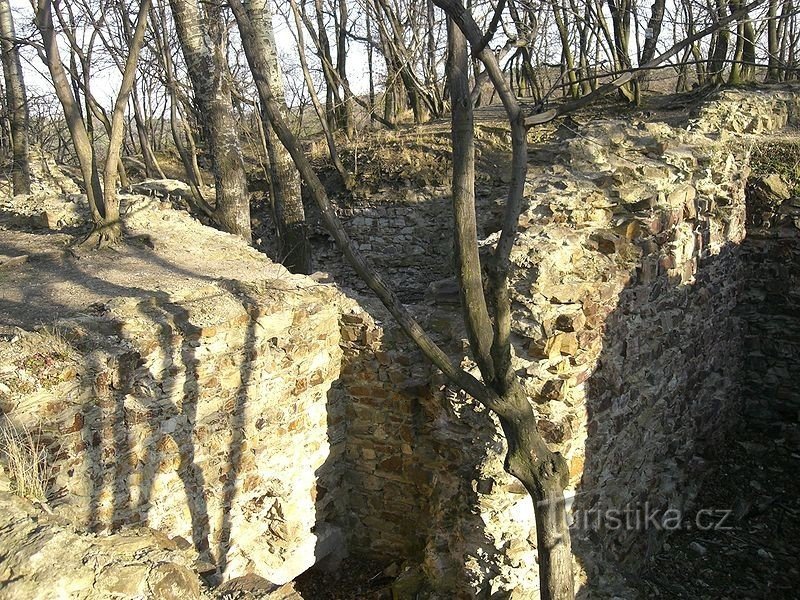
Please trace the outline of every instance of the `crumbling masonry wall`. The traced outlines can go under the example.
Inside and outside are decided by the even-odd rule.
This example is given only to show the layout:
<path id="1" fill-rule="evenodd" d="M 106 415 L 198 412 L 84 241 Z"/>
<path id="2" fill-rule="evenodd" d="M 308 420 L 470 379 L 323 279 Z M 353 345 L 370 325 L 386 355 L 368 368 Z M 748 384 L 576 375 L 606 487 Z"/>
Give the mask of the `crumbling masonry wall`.
<path id="1" fill-rule="evenodd" d="M 1 341 L 0 404 L 4 418 L 37 431 L 55 463 L 53 511 L 81 527 L 109 531 L 144 525 L 162 532 L 176 548 L 191 555 L 194 570 L 232 578 L 251 572 L 281 584 L 347 543 L 350 553 L 408 561 L 398 588 L 438 590 L 443 597 L 533 597 L 538 586 L 532 501 L 518 483 L 503 472 L 504 440 L 495 420 L 473 400 L 451 388 L 411 345 L 379 304 L 347 290 L 346 279 L 334 272 L 342 288 L 286 274 L 230 236 L 208 231 L 184 215 L 158 205 L 131 212 L 128 228 L 149 234 L 156 249 L 141 262 L 118 264 L 120 279 L 148 280 L 139 273 L 161 260 L 175 227 L 187 228 L 233 263 L 226 275 L 198 273 L 173 258 L 185 250 L 172 249 L 173 286 L 159 283 L 148 289 L 111 287 L 116 293 L 38 333 L 22 332 Z M 747 216 L 745 205 L 749 141 L 797 121 L 800 99 L 789 89 L 724 93 L 682 128 L 634 121 L 599 121 L 541 150 L 548 160 L 532 164 L 512 262 L 515 366 L 529 392 L 547 440 L 569 460 L 576 559 L 585 585 L 602 585 L 612 563 L 632 572 L 664 539 L 657 531 L 599 531 L 578 521 L 581 515 L 648 502 L 651 507 L 689 510 L 706 462 L 738 420 L 744 402 L 779 400 L 780 410 L 794 409 L 797 394 L 788 384 L 796 370 L 797 226 L 789 199 L 769 210 L 782 226 L 765 229 Z M 445 277 L 449 248 L 431 232 L 442 229 L 442 215 L 425 210 L 427 198 L 414 197 L 408 206 L 377 202 L 363 209 L 348 207 L 362 249 L 382 248 L 400 227 L 395 255 L 424 258 L 421 279 L 406 290 L 414 313 L 452 357 L 470 368 L 456 289 Z M 481 210 L 486 250 L 496 241 L 489 226 L 496 207 L 488 198 Z M 388 271 L 401 286 L 410 284 L 400 265 Z"/>
<path id="2" fill-rule="evenodd" d="M 795 122 L 800 102 L 790 90 L 759 93 L 724 92 L 682 129 L 656 123 L 602 122 L 582 127 L 579 135 L 542 150 L 548 163 L 531 169 L 525 192 L 529 203 L 520 220 L 518 240 L 512 254 L 516 364 L 534 401 L 546 439 L 569 459 L 574 499 L 576 557 L 590 585 L 601 583 L 611 562 L 633 572 L 664 540 L 657 531 L 598 531 L 590 517 L 609 509 L 676 509 L 688 515 L 708 459 L 720 450 L 757 384 L 766 403 L 791 393 L 787 376 L 796 370 L 795 335 L 796 225 L 783 229 L 779 240 L 759 245 L 757 259 L 745 230 L 749 148 L 762 136 Z M 404 345 L 388 317 L 371 308 L 382 322 L 377 327 L 369 315 L 348 318 L 348 337 L 370 341 L 351 355 L 365 357 L 343 381 L 349 394 L 348 468 L 351 498 L 348 529 L 358 551 L 389 556 L 416 550 L 420 573 L 436 587 L 476 596 L 504 591 L 520 598 L 530 598 L 537 586 L 532 507 L 522 488 L 502 471 L 503 441 L 487 414 L 434 376 L 420 380 L 418 356 Z M 446 281 L 430 284 L 420 314 L 456 358 L 464 355 L 457 301 Z M 378 247 L 381 239 L 361 229 L 358 220 L 354 232 Z M 752 298 L 765 290 L 777 297 L 767 305 Z M 424 239 L 433 220 L 411 235 Z M 408 352 L 414 357 L 407 367 L 398 358 Z M 370 206 L 371 220 L 381 216 Z"/>
<path id="3" fill-rule="evenodd" d="M 181 213 L 139 197 L 127 197 L 129 234 L 147 233 L 155 249 L 120 251 L 108 262 L 101 254 L 81 260 L 41 254 L 36 235 L 7 232 L 3 248 L 28 258 L 30 265 L 5 273 L 23 282 L 28 268 L 47 287 L 68 286 L 99 301 L 85 307 L 58 293 L 64 305 L 53 307 L 53 312 L 72 313 L 35 332 L 18 330 L 0 340 L 0 412 L 4 422 L 31 432 L 48 454 L 53 470 L 50 486 L 52 512 L 81 529 L 105 533 L 132 527 L 148 526 L 191 555 L 196 572 L 226 581 L 252 572 L 276 584 L 288 582 L 328 554 L 342 551 L 342 533 L 331 523 L 345 448 L 344 412 L 328 395 L 339 375 L 342 359 L 339 322 L 341 295 L 335 288 L 289 274 L 230 235 L 210 230 Z M 192 252 L 208 255 L 221 249 L 224 259 L 199 271 Z M 188 231 L 196 245 L 187 252 L 174 231 Z"/>

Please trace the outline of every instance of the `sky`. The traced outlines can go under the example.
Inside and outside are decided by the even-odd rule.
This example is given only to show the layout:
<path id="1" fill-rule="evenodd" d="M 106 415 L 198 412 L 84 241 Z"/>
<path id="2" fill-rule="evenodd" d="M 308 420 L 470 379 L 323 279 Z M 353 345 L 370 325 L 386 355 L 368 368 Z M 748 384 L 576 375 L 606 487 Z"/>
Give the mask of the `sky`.
<path id="1" fill-rule="evenodd" d="M 53 91 L 46 68 L 41 60 L 31 48 L 23 49 L 23 65 L 26 86 L 32 93 L 45 94 Z M 112 106 L 122 76 L 114 66 L 109 68 L 94 71 L 92 81 L 92 89 L 95 96 L 103 106 Z M 273 24 L 279 53 L 286 65 L 298 64 L 296 43 L 292 30 L 281 15 L 273 14 Z M 362 93 L 367 87 L 366 62 L 365 51 L 361 45 L 354 45 L 348 55 L 348 76 L 352 87 L 356 93 Z M 18 36 L 31 33 L 34 12 L 30 0 L 9 0 L 14 14 L 16 31 Z M 70 49 L 62 39 L 61 49 L 62 60 L 67 62 Z M 313 61 L 313 55 L 307 51 L 308 59 Z M 37 33 L 33 39 L 41 41 Z"/>

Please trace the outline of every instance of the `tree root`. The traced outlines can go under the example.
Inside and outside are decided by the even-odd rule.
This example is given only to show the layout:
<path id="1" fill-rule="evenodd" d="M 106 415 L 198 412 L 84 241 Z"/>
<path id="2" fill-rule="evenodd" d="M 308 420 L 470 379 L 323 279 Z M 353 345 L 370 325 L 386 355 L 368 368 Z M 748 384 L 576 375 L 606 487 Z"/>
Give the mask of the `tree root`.
<path id="1" fill-rule="evenodd" d="M 111 247 L 119 243 L 123 237 L 123 230 L 119 223 L 96 225 L 88 235 L 82 240 L 74 244 L 74 248 L 90 250 L 99 250 L 105 248 Z"/>

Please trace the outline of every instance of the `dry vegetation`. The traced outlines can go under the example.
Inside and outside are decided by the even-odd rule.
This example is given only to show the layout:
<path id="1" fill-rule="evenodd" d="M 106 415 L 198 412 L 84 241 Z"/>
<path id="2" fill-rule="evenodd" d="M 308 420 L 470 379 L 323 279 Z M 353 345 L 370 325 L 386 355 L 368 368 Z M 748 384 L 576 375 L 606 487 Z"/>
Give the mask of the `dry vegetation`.
<path id="1" fill-rule="evenodd" d="M 39 503 L 42 507 L 49 512 L 48 496 L 48 488 L 52 473 L 52 467 L 49 463 L 47 450 L 33 431 L 25 427 L 16 425 L 7 420 L 0 425 L 0 457 L 6 472 L 12 483 L 12 491 L 28 500 Z"/>

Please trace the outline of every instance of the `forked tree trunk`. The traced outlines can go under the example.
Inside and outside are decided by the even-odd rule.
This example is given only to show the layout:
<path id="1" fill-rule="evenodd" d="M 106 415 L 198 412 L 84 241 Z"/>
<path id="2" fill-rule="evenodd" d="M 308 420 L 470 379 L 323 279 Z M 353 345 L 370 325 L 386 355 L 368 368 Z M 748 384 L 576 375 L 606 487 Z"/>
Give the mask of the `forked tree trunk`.
<path id="1" fill-rule="evenodd" d="M 36 25 L 43 42 L 43 58 L 51 76 L 56 94 L 62 106 L 68 128 L 79 164 L 93 221 L 96 227 L 102 227 L 106 222 L 106 216 L 103 204 L 103 195 L 99 174 L 95 164 L 94 151 L 82 114 L 62 63 L 56 34 L 54 29 L 51 0 L 37 0 Z"/>
<path id="2" fill-rule="evenodd" d="M 269 154 L 270 178 L 273 208 L 279 236 L 280 261 L 293 273 L 311 273 L 311 254 L 301 193 L 300 178 L 289 154 L 280 141 L 274 140 L 267 115 L 262 112 L 267 150 Z M 283 119 L 289 113 L 284 100 L 282 75 L 278 63 L 271 18 L 267 0 L 229 0 L 237 22 L 243 45 L 262 103 L 269 94 L 268 89 L 280 106 Z"/>
<path id="3" fill-rule="evenodd" d="M 509 223 L 516 223 L 519 216 L 520 182 L 524 183 L 527 157 L 524 125 L 514 133 L 514 172 L 506 215 L 506 223 L 490 269 L 495 289 L 495 326 L 487 308 L 477 242 L 475 199 L 474 119 L 469 87 L 467 46 L 464 34 L 451 20 L 459 14 L 454 9 L 444 6 L 451 18 L 448 29 L 449 47 L 448 77 L 452 105 L 453 205 L 457 275 L 471 350 L 486 385 L 491 392 L 475 396 L 498 415 L 507 441 L 506 470 L 522 483 L 534 501 L 542 600 L 568 600 L 574 598 L 570 533 L 567 524 L 563 493 L 568 481 L 568 466 L 561 455 L 551 452 L 540 434 L 530 403 L 510 364 L 510 299 L 507 288 L 508 254 L 514 238 L 508 236 Z M 520 118 L 519 108 L 509 91 L 497 85 L 498 64 L 486 65 L 510 115 Z M 469 30 L 467 20 L 460 25 Z M 473 48 L 477 38 L 472 35 Z"/>
<path id="4" fill-rule="evenodd" d="M 215 179 L 216 196 L 215 219 L 223 230 L 239 235 L 249 242 L 252 238 L 248 195 L 244 163 L 237 131 L 238 127 L 232 107 L 230 85 L 227 79 L 227 65 L 225 51 L 221 43 L 222 28 L 220 0 L 215 0 L 205 3 L 210 14 L 205 19 L 198 0 L 170 0 L 177 31 L 194 92 L 197 109 L 210 151 Z"/>
<path id="5" fill-rule="evenodd" d="M 0 52 L 2 59 L 7 106 L 9 115 L 13 162 L 12 172 L 13 194 L 30 194 L 30 172 L 29 157 L 28 124 L 29 117 L 24 83 L 19 53 L 17 46 L 12 15 L 9 0 L 0 0 Z"/>

